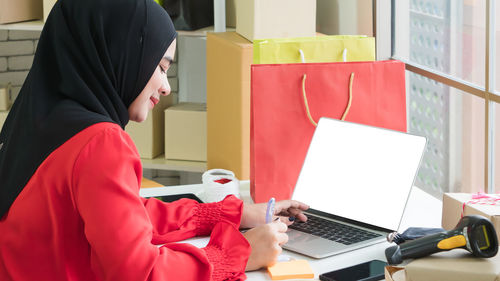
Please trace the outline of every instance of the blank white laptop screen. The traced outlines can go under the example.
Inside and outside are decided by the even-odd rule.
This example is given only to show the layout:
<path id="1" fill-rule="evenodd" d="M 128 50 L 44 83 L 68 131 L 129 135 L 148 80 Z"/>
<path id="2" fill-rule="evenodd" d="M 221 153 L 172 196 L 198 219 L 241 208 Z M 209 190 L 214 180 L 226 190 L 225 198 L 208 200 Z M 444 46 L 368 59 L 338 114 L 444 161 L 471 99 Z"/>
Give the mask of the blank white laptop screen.
<path id="1" fill-rule="evenodd" d="M 397 230 L 425 147 L 427 138 L 394 131 L 326 118 L 321 118 L 315 131 L 294 191 L 293 199 L 309 204 L 313 209 L 392 230 Z"/>

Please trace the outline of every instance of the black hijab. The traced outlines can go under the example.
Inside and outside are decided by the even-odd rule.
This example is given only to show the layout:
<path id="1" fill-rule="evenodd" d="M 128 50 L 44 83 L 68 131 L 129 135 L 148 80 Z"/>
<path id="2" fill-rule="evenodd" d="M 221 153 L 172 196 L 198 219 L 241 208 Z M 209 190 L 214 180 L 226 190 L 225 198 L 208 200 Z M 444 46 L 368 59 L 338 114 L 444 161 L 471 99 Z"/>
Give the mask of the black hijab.
<path id="1" fill-rule="evenodd" d="M 177 35 L 167 12 L 152 0 L 58 0 L 52 10 L 41 34 L 32 67 L 0 133 L 0 219 L 5 215 L 14 201 L 42 162 L 58 147 L 85 128 L 100 122 L 113 122 L 124 128 L 129 120 L 128 107 L 144 88 L 164 54 Z"/>

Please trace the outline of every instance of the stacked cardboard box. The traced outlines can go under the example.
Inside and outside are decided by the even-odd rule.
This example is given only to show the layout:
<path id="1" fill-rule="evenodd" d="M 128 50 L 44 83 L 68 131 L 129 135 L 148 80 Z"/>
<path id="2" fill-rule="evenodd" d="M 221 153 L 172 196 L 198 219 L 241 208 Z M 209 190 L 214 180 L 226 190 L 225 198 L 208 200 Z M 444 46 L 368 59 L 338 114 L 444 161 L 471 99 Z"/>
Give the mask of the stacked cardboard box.
<path id="1" fill-rule="evenodd" d="M 253 44 L 233 31 L 223 33 L 209 33 L 207 38 L 207 169 L 221 168 L 233 171 L 238 179 L 249 179 L 250 173 L 249 169 L 250 165 L 249 159 L 250 155 L 250 68 L 253 58 Z"/>
<path id="2" fill-rule="evenodd" d="M 314 36 L 316 32 L 316 0 L 247 0 L 236 2 L 236 32 L 251 41 L 255 39 L 283 38 L 284 37 L 305 37 Z"/>
<path id="3" fill-rule="evenodd" d="M 463 215 L 480 215 L 489 219 L 493 224 L 496 230 L 497 238 L 500 238 L 500 202 L 493 200 L 499 196 L 497 195 L 484 195 L 484 197 L 480 199 L 473 199 L 473 194 L 463 193 L 444 193 L 443 199 L 442 227 L 448 230 L 454 228 Z M 490 199 L 487 197 L 490 196 Z"/>
<path id="4" fill-rule="evenodd" d="M 9 83 L 5 86 L 0 86 L 0 110 L 3 111 L 9 110 L 11 105 L 11 94 L 12 88 L 10 83 Z"/>
<path id="5" fill-rule="evenodd" d="M 57 0 L 43 0 L 43 20 L 46 21 L 49 14 Z"/>
<path id="6" fill-rule="evenodd" d="M 414 260 L 410 262 L 405 266 L 390 266 L 386 267 L 385 276 L 385 280 L 390 281 L 427 281 L 431 280 L 448 281 L 469 281 L 473 280 L 492 281 L 496 281 L 500 280 L 500 255 L 490 258 L 478 258 L 463 250 L 452 250 L 449 252 L 443 252 L 434 254 L 430 256 Z"/>
<path id="7" fill-rule="evenodd" d="M 0 24 L 18 22 L 38 19 L 42 19 L 43 15 L 43 11 L 42 2 L 37 0 L 0 0 Z"/>
<path id="8" fill-rule="evenodd" d="M 170 107 L 165 110 L 165 158 L 175 160 L 206 161 L 207 157 L 207 138 L 206 104 L 202 103 L 180 103 Z"/>
<path id="9" fill-rule="evenodd" d="M 130 121 L 126 127 L 126 131 L 128 132 L 135 144 L 141 157 L 141 158 L 152 159 L 164 153 L 164 137 L 165 133 L 164 118 L 164 110 L 169 106 L 173 104 L 173 96 L 172 94 L 166 97 L 161 97 L 159 102 L 148 115 L 147 119 L 141 123 Z"/>
<path id="10" fill-rule="evenodd" d="M 4 123 L 5 123 L 7 116 L 9 112 L 10 111 L 0 111 L 0 131 L 2 128 Z"/>

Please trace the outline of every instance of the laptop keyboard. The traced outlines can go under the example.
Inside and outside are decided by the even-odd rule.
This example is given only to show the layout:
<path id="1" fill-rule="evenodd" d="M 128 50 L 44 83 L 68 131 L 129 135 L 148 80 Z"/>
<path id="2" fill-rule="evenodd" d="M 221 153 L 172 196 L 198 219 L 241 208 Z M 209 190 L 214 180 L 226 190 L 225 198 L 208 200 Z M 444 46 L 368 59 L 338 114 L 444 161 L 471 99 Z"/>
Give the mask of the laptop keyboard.
<path id="1" fill-rule="evenodd" d="M 317 236 L 346 245 L 352 244 L 371 239 L 382 235 L 371 232 L 344 224 L 311 215 L 308 215 L 308 219 L 307 222 L 296 221 L 296 222 L 289 226 L 289 228 L 297 230 Z"/>

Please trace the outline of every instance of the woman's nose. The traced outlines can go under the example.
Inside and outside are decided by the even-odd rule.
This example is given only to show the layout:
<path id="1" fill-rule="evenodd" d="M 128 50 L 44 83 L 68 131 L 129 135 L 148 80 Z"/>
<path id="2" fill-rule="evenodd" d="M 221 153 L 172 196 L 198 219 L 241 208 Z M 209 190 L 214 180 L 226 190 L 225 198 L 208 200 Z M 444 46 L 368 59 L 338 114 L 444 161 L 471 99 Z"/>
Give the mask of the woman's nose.
<path id="1" fill-rule="evenodd" d="M 171 90 L 170 86 L 168 82 L 168 79 L 165 79 L 165 82 L 163 82 L 159 90 L 159 93 L 164 96 L 166 96 L 170 94 Z"/>

